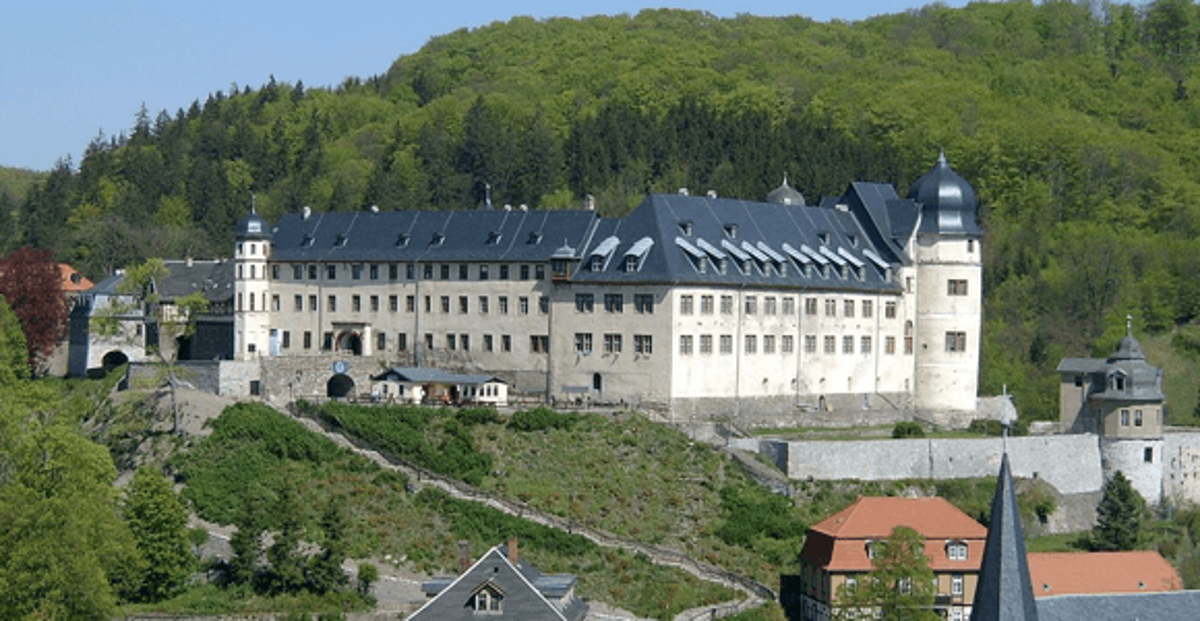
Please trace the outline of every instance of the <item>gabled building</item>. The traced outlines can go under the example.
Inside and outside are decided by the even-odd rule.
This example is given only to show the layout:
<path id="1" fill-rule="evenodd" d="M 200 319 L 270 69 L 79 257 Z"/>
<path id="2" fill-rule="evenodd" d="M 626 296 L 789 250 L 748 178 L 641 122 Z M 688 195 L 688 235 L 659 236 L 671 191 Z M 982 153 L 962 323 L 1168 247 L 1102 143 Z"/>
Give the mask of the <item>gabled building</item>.
<path id="1" fill-rule="evenodd" d="M 593 211 L 539 211 L 487 208 L 465 211 L 289 213 L 272 226 L 253 212 L 237 224 L 233 359 L 262 362 L 265 397 L 286 395 L 287 387 L 272 381 L 274 367 L 286 366 L 292 378 L 306 362 L 304 388 L 318 390 L 331 383 L 330 362 L 367 358 L 344 378 L 354 384 L 371 381 L 366 370 L 397 365 L 501 376 L 516 392 L 562 401 L 624 402 L 677 420 L 727 415 L 743 418 L 805 410 L 818 413 L 875 410 L 965 423 L 974 417 L 978 377 L 982 248 L 974 191 L 943 158 L 901 198 L 890 184 L 852 183 L 843 195 L 811 205 L 785 183 L 762 202 L 686 194 L 652 195 L 628 217 L 602 218 Z"/>
<path id="2" fill-rule="evenodd" d="M 875 549 L 899 526 L 910 527 L 926 539 L 924 555 L 936 579 L 935 609 L 946 618 L 961 620 L 969 617 L 988 531 L 976 521 L 942 498 L 862 497 L 849 507 L 811 527 L 800 555 L 800 596 L 801 618 L 805 621 L 828 621 L 839 604 L 838 597 L 843 588 L 852 589 L 871 569 Z"/>
<path id="3" fill-rule="evenodd" d="M 511 540 L 507 546 L 497 546 L 491 549 L 460 575 L 456 578 L 436 578 L 423 584 L 422 589 L 431 600 L 407 618 L 411 621 L 471 621 L 481 617 L 513 619 L 524 621 L 577 621 L 584 618 L 588 610 L 588 605 L 574 594 L 576 578 L 572 575 L 545 575 L 518 558 L 516 540 Z"/>

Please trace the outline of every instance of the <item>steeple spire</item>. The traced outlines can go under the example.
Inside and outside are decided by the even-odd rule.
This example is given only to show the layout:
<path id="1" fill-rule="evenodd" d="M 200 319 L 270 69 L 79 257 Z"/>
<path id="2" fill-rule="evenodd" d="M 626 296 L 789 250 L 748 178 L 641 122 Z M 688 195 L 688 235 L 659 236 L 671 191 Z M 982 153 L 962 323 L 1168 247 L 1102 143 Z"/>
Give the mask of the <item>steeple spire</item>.
<path id="1" fill-rule="evenodd" d="M 991 513 L 991 522 L 972 609 L 971 621 L 1037 621 L 1038 617 L 1028 566 L 1027 553 L 1007 453 L 1003 456 Z"/>

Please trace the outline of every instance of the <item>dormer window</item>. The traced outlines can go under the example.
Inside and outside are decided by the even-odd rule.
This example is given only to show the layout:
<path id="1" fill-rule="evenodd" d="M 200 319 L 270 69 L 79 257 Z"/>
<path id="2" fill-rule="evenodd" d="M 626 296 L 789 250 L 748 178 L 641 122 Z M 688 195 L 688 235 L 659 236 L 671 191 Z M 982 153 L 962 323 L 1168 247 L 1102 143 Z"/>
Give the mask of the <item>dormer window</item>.
<path id="1" fill-rule="evenodd" d="M 726 236 L 732 239 L 737 239 L 737 224 L 732 223 L 724 225 L 724 229 Z"/>
<path id="2" fill-rule="evenodd" d="M 337 247 L 341 247 L 345 246 L 347 240 L 347 236 L 343 233 L 338 233 L 335 239 L 334 245 Z"/>
<path id="3" fill-rule="evenodd" d="M 541 242 L 542 236 L 540 232 L 535 231 L 531 231 L 527 240 L 527 244 L 535 245 Z"/>
<path id="4" fill-rule="evenodd" d="M 305 233 L 302 238 L 301 243 L 301 247 L 311 247 L 314 242 L 314 238 L 311 234 Z"/>
<path id="5" fill-rule="evenodd" d="M 823 245 L 828 245 L 830 242 L 830 233 L 819 233 L 818 236 L 819 242 Z"/>
<path id="6" fill-rule="evenodd" d="M 592 255 L 590 262 L 590 271 L 594 272 L 598 272 L 603 271 L 604 257 L 600 255 Z"/>
<path id="7" fill-rule="evenodd" d="M 961 541 L 952 541 L 947 543 L 946 548 L 947 557 L 953 561 L 964 561 L 968 560 L 968 547 L 966 543 Z"/>
<path id="8" fill-rule="evenodd" d="M 400 233 L 397 237 L 395 244 L 398 247 L 407 247 L 410 237 L 407 233 Z"/>
<path id="9" fill-rule="evenodd" d="M 1111 382 L 1112 390 L 1119 392 L 1122 392 L 1126 390 L 1126 375 L 1119 371 L 1111 375 Z"/>
<path id="10" fill-rule="evenodd" d="M 638 261 L 638 257 L 634 255 L 626 255 L 625 260 L 624 271 L 630 273 L 637 271 Z"/>
<path id="11" fill-rule="evenodd" d="M 440 246 L 444 241 L 444 235 L 440 232 L 434 232 L 432 238 L 430 242 L 430 246 Z"/>
<path id="12" fill-rule="evenodd" d="M 847 236 L 851 246 L 857 248 L 859 245 L 859 241 L 856 235 L 851 234 Z"/>
<path id="13" fill-rule="evenodd" d="M 497 585 L 489 581 L 477 588 L 472 594 L 468 605 L 475 613 L 496 614 L 502 614 L 502 606 L 504 595 Z"/>
<path id="14" fill-rule="evenodd" d="M 693 232 L 693 224 L 691 220 L 679 221 L 679 228 L 682 235 L 687 236 L 691 236 Z"/>
<path id="15" fill-rule="evenodd" d="M 494 231 L 489 233 L 488 237 L 485 243 L 488 245 L 494 245 L 498 244 L 502 236 L 500 232 Z"/>
<path id="16" fill-rule="evenodd" d="M 868 559 L 874 559 L 876 555 L 878 544 L 878 542 L 872 540 L 868 540 L 865 545 L 866 552 Z"/>

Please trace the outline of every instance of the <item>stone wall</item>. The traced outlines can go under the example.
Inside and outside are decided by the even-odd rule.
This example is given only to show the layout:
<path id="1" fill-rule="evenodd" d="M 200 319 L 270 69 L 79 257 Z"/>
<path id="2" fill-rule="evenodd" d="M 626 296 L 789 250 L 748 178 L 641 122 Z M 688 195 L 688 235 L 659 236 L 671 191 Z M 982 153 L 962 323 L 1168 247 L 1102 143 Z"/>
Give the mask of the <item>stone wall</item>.
<path id="1" fill-rule="evenodd" d="M 1163 486 L 1163 495 L 1178 502 L 1200 503 L 1200 433 L 1193 432 L 1169 432 L 1165 434 L 1162 444 Z"/>

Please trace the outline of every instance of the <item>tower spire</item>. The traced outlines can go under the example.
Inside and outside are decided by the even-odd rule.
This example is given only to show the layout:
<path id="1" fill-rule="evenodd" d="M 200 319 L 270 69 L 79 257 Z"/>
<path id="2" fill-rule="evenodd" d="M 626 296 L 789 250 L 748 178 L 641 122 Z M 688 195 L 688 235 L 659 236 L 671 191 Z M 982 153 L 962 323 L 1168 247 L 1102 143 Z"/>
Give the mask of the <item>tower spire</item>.
<path id="1" fill-rule="evenodd" d="M 1008 454 L 1003 453 L 996 492 L 992 505 L 990 526 L 971 614 L 971 621 L 1037 621 L 1038 615 L 1029 572 L 1027 554 L 1010 468 Z"/>

